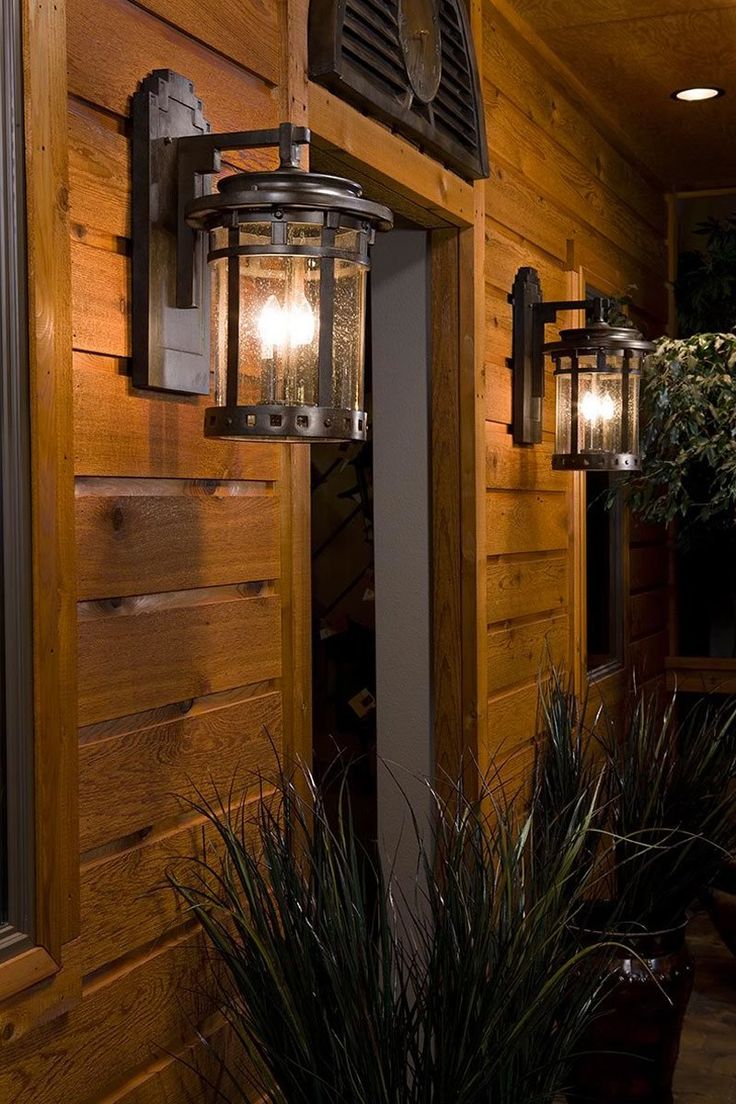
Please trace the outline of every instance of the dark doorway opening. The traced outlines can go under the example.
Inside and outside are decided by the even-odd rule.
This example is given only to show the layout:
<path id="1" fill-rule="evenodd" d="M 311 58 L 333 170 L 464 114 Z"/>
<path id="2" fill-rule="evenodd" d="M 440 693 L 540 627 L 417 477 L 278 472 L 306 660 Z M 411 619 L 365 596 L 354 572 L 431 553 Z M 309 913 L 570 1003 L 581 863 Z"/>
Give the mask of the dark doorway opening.
<path id="1" fill-rule="evenodd" d="M 334 810 L 346 771 L 350 803 L 357 831 L 364 843 L 376 839 L 376 637 L 373 514 L 373 447 L 371 439 L 362 444 L 311 446 L 312 556 L 313 755 L 315 776 Z M 372 362 L 369 324 L 366 352 L 366 409 L 372 422 Z"/>

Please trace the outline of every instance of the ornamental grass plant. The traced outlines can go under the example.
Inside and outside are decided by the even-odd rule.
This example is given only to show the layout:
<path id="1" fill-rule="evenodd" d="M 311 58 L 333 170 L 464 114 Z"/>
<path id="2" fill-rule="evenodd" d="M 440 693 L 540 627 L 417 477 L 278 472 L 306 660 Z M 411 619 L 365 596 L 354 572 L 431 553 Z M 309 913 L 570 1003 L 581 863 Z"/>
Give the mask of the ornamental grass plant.
<path id="1" fill-rule="evenodd" d="M 639 689 L 633 693 L 622 730 L 611 724 L 602 709 L 588 732 L 580 719 L 587 711 L 565 688 L 561 677 L 555 673 L 541 696 L 546 738 L 540 745 L 536 763 L 533 810 L 540 824 L 567 824 L 571 831 L 579 820 L 578 807 L 594 789 L 600 796 L 595 823 L 589 823 L 585 853 L 601 874 L 592 878 L 600 888 L 606 878 L 612 920 L 633 930 L 656 931 L 682 925 L 689 910 L 713 883 L 725 859 L 736 854 L 736 804 L 732 793 L 736 772 L 736 704 L 732 701 L 719 705 L 706 699 L 689 710 L 674 696 Z M 554 850 L 555 836 L 548 832 L 547 848 Z"/>
<path id="2" fill-rule="evenodd" d="M 426 842 L 417 830 L 419 857 L 415 887 L 399 887 L 355 838 L 346 790 L 338 823 L 327 815 L 322 797 L 307 770 L 299 778 L 279 777 L 275 798 L 259 802 L 255 836 L 246 823 L 245 803 L 233 814 L 230 801 L 198 799 L 194 807 L 213 831 L 215 843 L 201 857 L 170 873 L 171 882 L 201 924 L 211 951 L 212 972 L 234 1045 L 211 1089 L 215 1100 L 241 1104 L 257 1093 L 272 1104 L 550 1104 L 566 1084 L 576 1041 L 596 1009 L 599 981 L 590 960 L 594 948 L 578 949 L 571 934 L 583 907 L 591 865 L 585 851 L 600 810 L 596 786 L 551 828 L 519 799 L 508 799 L 496 785 L 486 781 L 473 799 L 458 785 L 446 796 L 429 786 L 437 832 Z"/>

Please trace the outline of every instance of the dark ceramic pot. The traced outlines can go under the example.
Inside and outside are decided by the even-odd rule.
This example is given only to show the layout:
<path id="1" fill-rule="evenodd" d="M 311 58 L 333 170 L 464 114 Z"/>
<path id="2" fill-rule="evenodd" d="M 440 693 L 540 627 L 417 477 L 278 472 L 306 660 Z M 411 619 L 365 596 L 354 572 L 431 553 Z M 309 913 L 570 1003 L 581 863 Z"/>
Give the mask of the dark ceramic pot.
<path id="1" fill-rule="evenodd" d="M 568 1099 L 576 1104 L 672 1104 L 672 1082 L 679 1051 L 682 1025 L 694 983 L 694 964 L 685 940 L 686 924 L 670 930 L 651 933 L 598 935 L 598 939 L 604 938 L 624 945 L 628 950 L 615 947 L 607 951 L 604 992 L 599 1013 L 579 1045 L 579 1057 L 574 1067 Z"/>

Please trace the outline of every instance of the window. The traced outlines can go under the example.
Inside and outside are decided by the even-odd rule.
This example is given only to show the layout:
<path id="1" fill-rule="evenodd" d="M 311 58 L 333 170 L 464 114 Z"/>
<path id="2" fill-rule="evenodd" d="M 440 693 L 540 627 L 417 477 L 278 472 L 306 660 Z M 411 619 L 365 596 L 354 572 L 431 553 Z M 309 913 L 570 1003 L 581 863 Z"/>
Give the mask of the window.
<path id="1" fill-rule="evenodd" d="M 33 734 L 32 571 L 31 542 L 28 329 L 23 124 L 23 66 L 20 4 L 2 4 L 2 120 L 0 138 L 0 332 L 2 373 L 0 377 L 0 961 L 34 944 Z"/>

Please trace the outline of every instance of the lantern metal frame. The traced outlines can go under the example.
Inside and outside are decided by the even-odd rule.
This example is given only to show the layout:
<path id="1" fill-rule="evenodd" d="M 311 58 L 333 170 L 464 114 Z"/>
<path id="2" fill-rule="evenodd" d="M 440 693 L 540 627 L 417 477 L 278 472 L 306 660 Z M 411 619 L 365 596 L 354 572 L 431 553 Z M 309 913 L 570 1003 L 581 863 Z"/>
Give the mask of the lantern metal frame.
<path id="1" fill-rule="evenodd" d="M 206 409 L 204 436 L 293 440 L 364 440 L 367 432 L 366 411 L 333 408 L 333 323 L 335 304 L 335 261 L 344 260 L 369 268 L 369 252 L 377 230 L 390 230 L 394 219 L 389 208 L 364 198 L 359 185 L 341 177 L 308 172 L 299 167 L 301 148 L 310 144 L 310 130 L 284 122 L 276 129 L 211 134 L 191 81 L 169 70 L 157 70 L 147 78 L 133 98 L 133 378 L 135 386 L 193 394 L 210 394 L 210 292 L 207 263 L 225 257 L 228 266 L 227 357 L 225 405 Z M 320 265 L 317 405 L 296 406 L 281 404 L 238 405 L 238 368 L 240 303 L 239 280 L 241 256 L 307 257 Z M 221 179 L 216 193 L 211 190 L 211 176 L 220 171 L 222 152 L 277 148 L 280 167 L 271 171 L 239 172 Z M 271 225 L 270 244 L 241 245 L 239 227 L 250 222 Z M 288 237 L 291 223 L 321 226 L 319 244 L 293 244 Z M 339 230 L 356 231 L 356 248 L 347 250 L 335 243 Z M 227 229 L 227 246 L 207 249 L 211 230 Z"/>
<path id="2" fill-rule="evenodd" d="M 545 387 L 545 358 L 548 354 L 555 363 L 555 376 L 570 374 L 571 382 L 571 452 L 553 454 L 552 467 L 556 470 L 640 470 L 640 455 L 631 450 L 625 438 L 620 452 L 578 450 L 578 397 L 579 361 L 582 356 L 596 357 L 596 366 L 585 365 L 584 373 L 611 373 L 609 356 L 614 353 L 622 356 L 622 425 L 624 434 L 628 431 L 629 395 L 628 381 L 632 375 L 640 375 L 640 369 L 633 365 L 634 356 L 652 352 L 656 348 L 631 325 L 611 325 L 605 321 L 611 300 L 600 298 L 544 302 L 538 271 L 531 267 L 518 269 L 509 301 L 513 307 L 513 353 L 510 364 L 513 370 L 513 438 L 516 445 L 535 445 L 542 441 L 542 422 Z M 558 341 L 544 343 L 545 327 L 555 321 L 560 311 L 585 310 L 588 324 L 583 327 L 561 331 Z M 570 358 L 570 368 L 559 367 L 563 358 Z"/>

